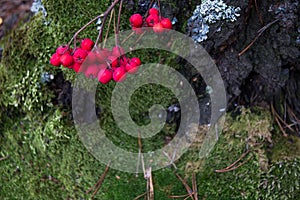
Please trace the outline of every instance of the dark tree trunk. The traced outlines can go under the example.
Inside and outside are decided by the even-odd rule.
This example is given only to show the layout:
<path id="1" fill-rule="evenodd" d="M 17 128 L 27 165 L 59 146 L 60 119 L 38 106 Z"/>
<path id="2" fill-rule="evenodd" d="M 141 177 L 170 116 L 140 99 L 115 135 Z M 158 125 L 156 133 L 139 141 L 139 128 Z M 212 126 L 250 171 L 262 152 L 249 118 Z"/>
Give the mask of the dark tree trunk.
<path id="1" fill-rule="evenodd" d="M 244 105 L 248 106 L 261 105 L 273 105 L 281 117 L 288 124 L 294 123 L 294 129 L 300 136 L 300 29 L 300 4 L 298 0 L 277 1 L 273 0 L 262 1 L 260 0 L 252 0 L 232 1 L 226 0 L 225 3 L 232 6 L 241 8 L 240 12 L 241 16 L 234 22 L 220 21 L 210 25 L 210 30 L 208 34 L 208 39 L 201 43 L 216 62 L 225 83 L 228 96 L 229 107 L 232 108 L 237 105 Z M 192 27 L 186 27 L 186 22 L 200 1 L 177 0 L 175 1 L 166 0 L 161 2 L 163 12 L 169 17 L 176 17 L 179 22 L 175 27 L 178 31 L 187 30 L 187 35 Z M 145 12 L 143 5 L 148 6 L 150 1 L 144 0 L 139 0 L 139 12 Z"/>

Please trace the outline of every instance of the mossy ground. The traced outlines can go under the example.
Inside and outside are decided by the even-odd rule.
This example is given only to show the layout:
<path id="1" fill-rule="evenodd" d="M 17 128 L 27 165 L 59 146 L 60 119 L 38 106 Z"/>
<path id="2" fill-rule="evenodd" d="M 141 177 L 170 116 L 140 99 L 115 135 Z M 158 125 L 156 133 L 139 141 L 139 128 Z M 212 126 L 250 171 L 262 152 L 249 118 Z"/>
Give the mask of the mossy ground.
<path id="1" fill-rule="evenodd" d="M 1 94 L 0 105 L 1 112 L 0 119 L 0 158 L 8 157 L 0 162 L 0 199 L 89 199 L 90 194 L 84 193 L 97 182 L 105 167 L 89 153 L 78 138 L 73 122 L 68 117 L 69 109 L 53 104 L 54 95 L 45 84 L 40 81 L 41 73 L 45 71 L 55 74 L 62 70 L 66 80 L 74 81 L 74 73 L 66 69 L 53 68 L 48 63 L 49 58 L 56 47 L 62 43 L 67 43 L 74 33 L 78 29 L 92 18 L 105 10 L 109 5 L 109 1 L 62 1 L 44 0 L 44 4 L 48 13 L 46 18 L 39 14 L 13 32 L 4 42 L 5 49 L 0 67 L 0 90 Z M 207 159 L 199 159 L 197 146 L 191 148 L 176 164 L 179 169 L 167 168 L 153 172 L 155 199 L 169 199 L 168 196 L 186 194 L 185 188 L 173 173 L 176 172 L 187 178 L 187 183 L 191 183 L 191 172 L 197 172 L 197 178 L 199 199 L 275 199 L 288 197 L 283 195 L 293 193 L 288 199 L 299 199 L 299 154 L 289 152 L 299 150 L 299 138 L 293 138 L 293 145 L 287 140 L 281 140 L 278 134 L 273 138 L 272 119 L 268 111 L 260 109 L 241 109 L 240 113 L 235 117 L 228 115 L 225 128 L 218 142 Z M 141 174 L 138 178 L 133 174 L 110 170 L 96 198 L 101 200 L 122 199 L 133 199 L 146 191 L 146 182 Z M 139 90 L 134 97 L 135 104 L 131 105 L 131 113 L 136 122 L 142 124 L 147 123 L 147 119 L 142 117 L 153 103 L 159 103 L 166 107 L 175 101 L 171 92 L 158 86 L 147 86 Z M 103 115 L 101 123 L 108 131 L 113 130 L 110 138 L 115 141 L 126 141 L 128 148 L 135 147 L 137 141 L 129 138 L 121 131 L 116 129 L 110 111 L 110 97 L 114 83 L 106 86 L 99 86 L 98 91 L 97 103 L 101 105 Z M 142 57 L 145 62 L 157 62 L 163 60 L 169 64 L 179 67 L 171 56 L 166 53 L 150 52 L 155 58 L 149 56 L 149 51 L 134 52 Z M 252 150 L 244 160 L 249 159 L 245 164 L 233 171 L 224 173 L 217 173 L 213 170 L 224 168 L 234 162 L 245 152 L 248 147 Z M 163 137 L 157 137 L 152 141 L 143 141 L 146 149 L 152 147 L 153 142 L 158 146 L 164 145 Z M 94 38 L 97 34 L 95 25 L 79 36 Z M 131 11 L 124 11 L 122 29 L 129 29 L 127 19 Z M 162 131 L 161 136 L 174 134 L 174 127 L 168 127 Z M 274 148 L 270 151 L 267 146 L 270 142 L 274 144 Z M 52 22 L 45 26 L 44 21 Z"/>

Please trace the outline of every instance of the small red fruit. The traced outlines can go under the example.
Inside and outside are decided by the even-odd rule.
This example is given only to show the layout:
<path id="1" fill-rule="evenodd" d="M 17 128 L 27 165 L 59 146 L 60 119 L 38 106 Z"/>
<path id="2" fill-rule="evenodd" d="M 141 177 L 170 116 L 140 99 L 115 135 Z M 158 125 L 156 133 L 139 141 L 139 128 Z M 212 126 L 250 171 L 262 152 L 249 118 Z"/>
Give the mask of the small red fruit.
<path id="1" fill-rule="evenodd" d="M 120 65 L 126 66 L 126 64 L 130 61 L 129 58 L 125 57 L 127 56 L 123 56 L 121 57 L 120 58 L 120 62 L 119 60 Z"/>
<path id="2" fill-rule="evenodd" d="M 159 23 L 159 16 L 157 15 L 149 15 L 146 19 L 147 24 L 149 27 L 153 27 L 155 24 Z"/>
<path id="3" fill-rule="evenodd" d="M 94 43 L 91 39 L 87 38 L 86 38 L 82 40 L 80 46 L 81 44 L 81 48 L 88 51 L 91 51 L 94 45 Z"/>
<path id="4" fill-rule="evenodd" d="M 99 70 L 100 70 L 99 66 L 94 64 L 95 65 L 92 65 L 88 66 L 84 73 L 87 78 L 96 78 L 98 75 Z"/>
<path id="5" fill-rule="evenodd" d="M 170 19 L 169 18 L 165 18 L 160 21 L 160 22 L 164 28 L 168 29 L 172 29 L 172 23 Z"/>
<path id="6" fill-rule="evenodd" d="M 77 48 L 74 53 L 73 55 L 74 61 L 74 62 L 79 63 L 83 63 L 83 62 L 88 55 L 88 52 L 85 50 L 81 48 Z"/>
<path id="7" fill-rule="evenodd" d="M 134 57 L 132 58 L 131 58 L 130 62 L 134 62 L 137 66 L 140 66 L 141 65 L 141 61 L 138 57 Z"/>
<path id="8" fill-rule="evenodd" d="M 153 26 L 153 31 L 156 33 L 163 33 L 164 31 L 163 25 L 160 23 L 158 23 Z"/>
<path id="9" fill-rule="evenodd" d="M 56 50 L 56 53 L 60 54 L 58 55 L 63 55 L 65 53 L 71 53 L 72 51 L 71 47 L 70 49 L 68 45 L 63 45 L 59 46 Z"/>
<path id="10" fill-rule="evenodd" d="M 141 15 L 139 14 L 133 14 L 130 18 L 129 20 L 132 26 L 135 27 L 141 27 L 143 23 L 143 19 Z"/>
<path id="11" fill-rule="evenodd" d="M 108 57 L 107 60 L 111 67 L 112 68 L 116 68 L 118 65 L 118 58 L 115 56 L 112 55 Z"/>
<path id="12" fill-rule="evenodd" d="M 132 74 L 136 73 L 139 67 L 140 66 L 137 66 L 135 62 L 130 62 L 132 63 L 128 63 L 125 68 L 128 73 Z"/>
<path id="13" fill-rule="evenodd" d="M 115 82 L 120 82 L 124 80 L 126 77 L 126 71 L 124 67 L 122 66 L 117 68 L 116 68 L 113 73 L 113 80 L 117 81 Z"/>
<path id="14" fill-rule="evenodd" d="M 73 64 L 73 70 L 77 73 L 78 73 L 81 67 L 81 64 L 76 62 Z"/>
<path id="15" fill-rule="evenodd" d="M 61 64 L 65 67 L 69 67 L 70 66 L 74 63 L 74 59 L 73 58 L 69 53 L 66 53 L 60 56 L 60 60 Z"/>
<path id="16" fill-rule="evenodd" d="M 112 80 L 113 76 L 113 71 L 109 69 L 103 69 L 99 71 L 98 75 L 98 79 L 100 83 L 105 84 L 106 84 Z"/>
<path id="17" fill-rule="evenodd" d="M 159 12 L 156 8 L 153 8 L 149 9 L 149 14 L 152 15 L 158 15 L 159 13 Z"/>
<path id="18" fill-rule="evenodd" d="M 50 64 L 54 66 L 60 66 L 61 65 L 60 56 L 58 53 L 54 53 L 51 57 L 50 60 Z"/>

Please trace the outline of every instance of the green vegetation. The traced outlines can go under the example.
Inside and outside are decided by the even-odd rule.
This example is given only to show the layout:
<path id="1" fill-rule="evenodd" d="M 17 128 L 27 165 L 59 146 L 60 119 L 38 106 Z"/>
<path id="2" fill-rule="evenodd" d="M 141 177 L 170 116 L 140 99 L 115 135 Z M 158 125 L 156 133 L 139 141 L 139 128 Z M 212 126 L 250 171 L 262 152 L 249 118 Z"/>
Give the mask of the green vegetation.
<path id="1" fill-rule="evenodd" d="M 48 13 L 46 19 L 40 14 L 35 16 L 27 23 L 12 32 L 3 42 L 5 49 L 0 67 L 0 158 L 6 158 L 0 161 L 0 199 L 87 199 L 91 196 L 85 192 L 95 184 L 106 168 L 88 152 L 79 139 L 73 123 L 68 117 L 71 111 L 53 103 L 55 96 L 46 84 L 41 82 L 41 74 L 46 71 L 55 74 L 62 70 L 66 80 L 73 82 L 76 74 L 70 70 L 51 67 L 48 63 L 49 58 L 56 47 L 62 43 L 67 43 L 74 33 L 78 29 L 93 17 L 103 12 L 109 6 L 109 1 L 98 1 L 44 0 L 44 4 Z M 188 179 L 187 183 L 191 182 L 191 172 L 196 171 L 199 195 L 199 199 L 287 199 L 300 199 L 299 186 L 299 153 L 291 153 L 291 151 L 299 151 L 299 139 L 293 136 L 293 144 L 288 140 L 283 140 L 277 135 L 272 139 L 273 123 L 269 112 L 261 109 L 252 110 L 243 108 L 237 116 L 228 115 L 225 128 L 217 144 L 207 159 L 199 160 L 197 147 L 192 147 L 176 164 L 179 169 L 167 168 L 153 172 L 155 199 L 167 199 L 171 195 L 182 195 L 187 193 L 184 187 L 173 173 L 177 172 Z M 143 176 L 125 173 L 114 170 L 110 170 L 96 198 L 101 200 L 122 199 L 133 199 L 146 191 L 146 181 Z M 154 104 L 159 103 L 165 107 L 177 101 L 174 96 L 168 89 L 155 85 L 150 85 L 138 89 L 131 100 L 130 111 L 134 120 L 139 124 L 149 124 L 148 109 Z M 126 143 L 122 148 L 132 149 L 138 145 L 136 139 L 128 136 L 116 127 L 111 113 L 110 102 L 111 93 L 114 87 L 114 82 L 107 85 L 99 85 L 97 92 L 96 103 L 102 108 L 101 125 L 109 133 L 108 137 L 116 143 Z M 170 64 L 176 68 L 180 67 L 167 52 L 149 51 L 134 51 L 132 55 L 138 54 L 145 62 L 157 62 L 163 60 L 166 64 Z M 164 145 L 164 136 L 174 134 L 174 126 L 164 128 L 162 132 L 150 140 L 143 140 L 143 145 L 146 151 L 153 148 L 153 141 L 156 147 Z M 229 172 L 217 173 L 213 170 L 223 169 L 235 161 L 245 152 L 247 147 L 252 150 L 242 161 L 250 160 L 235 170 Z M 79 36 L 96 38 L 96 26 L 93 25 Z M 125 11 L 122 20 L 122 29 L 129 29 L 127 21 L 130 11 Z M 275 148 L 268 151 L 267 147 L 271 142 Z M 52 23 L 44 25 L 45 20 Z"/>

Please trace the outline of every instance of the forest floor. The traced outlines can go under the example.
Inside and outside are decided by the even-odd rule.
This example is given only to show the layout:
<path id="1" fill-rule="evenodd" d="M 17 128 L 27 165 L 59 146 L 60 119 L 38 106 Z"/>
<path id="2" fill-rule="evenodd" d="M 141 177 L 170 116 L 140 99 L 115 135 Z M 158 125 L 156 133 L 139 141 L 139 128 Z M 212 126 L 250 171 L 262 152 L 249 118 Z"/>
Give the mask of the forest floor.
<path id="1" fill-rule="evenodd" d="M 232 106 L 226 116 L 226 121 L 218 142 L 208 156 L 204 158 L 199 158 L 199 150 L 202 144 L 202 137 L 196 138 L 188 152 L 172 165 L 163 169 L 152 172 L 151 178 L 112 169 L 101 163 L 90 154 L 78 137 L 71 115 L 71 100 L 72 82 L 66 79 L 73 75 L 64 76 L 64 72 L 53 71 L 55 78 L 51 84 L 46 85 L 42 92 L 51 90 L 54 96 L 45 96 L 53 105 L 40 113 L 29 112 L 28 114 L 21 113 L 22 108 L 4 104 L 0 101 L 0 199 L 99 199 L 103 200 L 120 199 L 188 199 L 246 199 L 300 199 L 300 140 L 296 133 L 285 135 L 280 128 L 289 129 L 282 123 L 276 123 L 276 116 L 271 112 L 268 104 L 261 101 L 260 96 L 263 92 L 258 88 L 254 90 L 258 92 L 255 100 L 251 102 L 249 92 L 257 82 L 249 84 L 235 82 L 229 78 L 229 86 L 233 88 L 229 93 L 234 96 L 235 83 L 245 88 L 240 97 L 234 97 Z M 11 39 L 13 44 L 19 44 L 14 39 L 30 36 L 27 32 L 26 23 L 29 22 L 34 30 L 35 24 L 29 21 L 33 15 L 30 11 L 32 0 L 4 0 L 0 8 L 0 40 L 7 37 Z M 238 62 L 234 56 L 220 59 L 224 67 L 231 66 L 232 62 Z M 5 59 L 9 60 L 7 55 L 16 56 L 25 56 L 23 51 L 14 50 L 10 51 L 6 49 Z M 0 69 L 0 81 L 11 81 L 5 73 L 8 69 L 3 65 Z M 110 136 L 121 144 L 125 137 L 118 132 Z M 41 57 L 41 63 L 48 61 L 49 47 L 42 46 L 47 53 Z M 157 141 L 162 145 L 173 136 L 167 135 Z M 27 79 L 30 84 L 40 78 L 40 74 Z M 32 38 L 27 40 L 34 44 L 42 44 L 46 41 L 36 41 Z M 34 59 L 28 61 L 26 65 L 36 66 Z M 207 126 L 203 125 L 195 128 L 203 131 L 207 130 Z M 4 48 L 8 46 L 7 42 L 0 42 L 0 47 Z M 3 89 L 0 82 L 0 91 L 12 94 Z M 30 101 L 25 98 L 24 109 Z M 67 9 L 72 9 L 72 5 L 66 5 Z M 21 61 L 16 61 L 12 64 L 18 65 Z M 208 40 L 206 48 L 211 48 Z M 83 7 L 88 5 L 82 0 Z M 24 57 L 31 57 L 31 52 Z M 233 59 L 229 64 L 226 59 Z M 223 56 L 219 53 L 215 58 Z M 10 99 L 3 95 L 4 100 Z M 133 144 L 138 146 L 138 140 Z M 244 49 L 246 44 L 240 45 Z M 219 38 L 220 42 L 225 38 Z M 234 76 L 240 76 L 237 72 Z M 247 67 L 247 58 L 245 62 Z"/>

